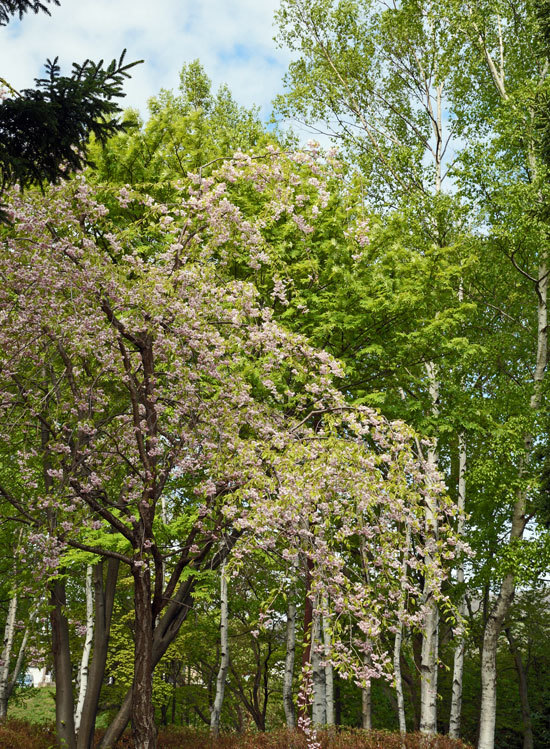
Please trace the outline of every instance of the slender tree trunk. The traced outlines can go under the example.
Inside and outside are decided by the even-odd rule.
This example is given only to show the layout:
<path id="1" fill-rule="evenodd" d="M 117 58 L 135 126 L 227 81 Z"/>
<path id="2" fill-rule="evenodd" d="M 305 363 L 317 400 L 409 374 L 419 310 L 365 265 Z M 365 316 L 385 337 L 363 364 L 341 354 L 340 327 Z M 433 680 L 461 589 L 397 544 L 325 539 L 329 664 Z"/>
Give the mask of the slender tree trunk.
<path id="1" fill-rule="evenodd" d="M 523 749 L 534 749 L 531 713 L 528 697 L 528 690 L 527 679 L 520 652 L 514 637 L 509 626 L 505 630 L 509 644 L 511 653 L 513 655 L 517 673 L 518 674 L 519 692 L 522 713 L 524 732 Z"/>
<path id="2" fill-rule="evenodd" d="M 28 641 L 30 631 L 30 627 L 37 613 L 37 609 L 35 609 L 30 616 L 28 624 L 25 629 L 18 653 L 15 666 L 11 674 L 8 689 L 8 700 L 12 693 L 20 673 Z"/>
<path id="3" fill-rule="evenodd" d="M 77 738 L 77 749 L 92 749 L 96 717 L 101 689 L 104 677 L 113 606 L 120 561 L 113 559 L 109 559 L 106 576 L 104 585 L 103 572 L 104 564 L 101 562 L 93 566 L 93 580 L 95 604 L 94 640 L 93 655 L 89 673 L 88 684 L 84 700 L 79 732 Z"/>
<path id="4" fill-rule="evenodd" d="M 221 656 L 220 665 L 217 677 L 215 696 L 211 710 L 210 726 L 211 734 L 215 737 L 219 736 L 221 712 L 223 703 L 226 679 L 229 666 L 228 612 L 228 592 L 227 579 L 225 575 L 225 563 L 221 566 L 220 575 L 220 650 Z"/>
<path id="5" fill-rule="evenodd" d="M 326 697 L 325 668 L 321 665 L 322 659 L 319 651 L 319 647 L 321 640 L 321 614 L 317 609 L 313 614 L 312 630 L 311 637 L 311 658 L 312 674 L 313 694 L 312 721 L 314 725 L 320 726 L 326 724 Z"/>
<path id="6" fill-rule="evenodd" d="M 66 600 L 65 583 L 60 577 L 50 583 L 51 609 L 50 617 L 52 632 L 52 648 L 56 690 L 56 732 L 59 749 L 75 749 L 76 745 L 74 725 L 74 707 L 72 687 L 72 671 L 70 654 L 68 621 L 65 614 Z"/>
<path id="7" fill-rule="evenodd" d="M 393 661 L 399 729 L 401 734 L 406 734 L 406 721 L 404 701 L 403 684 L 401 669 L 401 654 L 403 634 L 403 618 L 405 610 L 405 598 L 403 597 L 399 606 L 399 622 L 397 631 L 395 636 Z M 410 526 L 407 526 L 406 531 L 405 547 L 403 554 L 401 569 L 401 588 L 404 596 L 405 594 L 408 573 L 409 553 L 411 538 Z"/>
<path id="8" fill-rule="evenodd" d="M 362 700 L 361 712 L 362 722 L 362 728 L 365 730 L 372 730 L 372 705 L 371 682 L 369 681 L 368 685 L 362 688 L 361 692 Z"/>
<path id="9" fill-rule="evenodd" d="M 458 639 L 454 654 L 452 690 L 449 730 L 449 737 L 456 739 L 460 738 L 460 731 L 462 700 L 465 641 L 462 635 Z M 459 465 L 458 488 L 458 521 L 457 534 L 461 539 L 464 534 L 465 508 L 465 482 L 467 458 L 464 432 L 459 432 Z M 464 565 L 461 561 L 457 571 L 457 582 L 461 587 L 464 582 Z M 464 593 L 462 593 L 459 608 L 459 614 L 462 620 L 466 614 L 466 602 Z"/>
<path id="10" fill-rule="evenodd" d="M 2 660 L 0 664 L 0 720 L 5 719 L 7 715 L 10 677 L 9 670 L 12 652 L 15 628 L 18 598 L 15 592 L 10 599 L 8 609 L 8 613 L 4 631 L 2 654 Z"/>
<path id="11" fill-rule="evenodd" d="M 325 709 L 326 717 L 326 725 L 331 726 L 335 725 L 334 690 L 334 674 L 333 667 L 330 661 L 331 640 L 327 617 L 323 614 L 323 637 L 325 649 L 325 657 L 326 661 L 325 670 L 325 687 L 326 705 Z"/>
<path id="12" fill-rule="evenodd" d="M 407 729 L 406 726 L 406 721 L 404 701 L 403 684 L 401 670 L 401 653 L 403 633 L 403 624 L 399 623 L 395 637 L 394 648 L 394 671 L 395 685 L 399 730 L 401 734 L 405 734 Z"/>
<path id="13" fill-rule="evenodd" d="M 426 614 L 423 625 L 421 656 L 421 700 L 420 731 L 429 734 L 437 733 L 437 699 L 438 635 L 439 613 L 437 603 L 433 594 L 431 581 L 427 578 L 424 585 L 424 601 L 426 605 Z M 425 365 L 428 376 L 430 398 L 432 403 L 432 415 L 437 417 L 439 413 L 439 384 L 435 366 L 431 361 Z M 428 497 L 426 503 L 426 532 L 438 538 L 438 525 L 436 499 Z M 438 458 L 436 447 L 432 447 L 428 452 L 428 462 L 431 468 L 435 470 Z"/>
<path id="14" fill-rule="evenodd" d="M 155 724 L 152 697 L 153 653 L 153 624 L 151 602 L 151 587 L 150 570 L 148 566 L 144 565 L 140 567 L 134 566 L 133 572 L 134 584 L 135 630 L 134 655 L 134 675 L 132 689 L 132 734 L 135 745 L 141 749 L 156 749 L 157 743 L 157 732 Z"/>
<path id="15" fill-rule="evenodd" d="M 296 723 L 295 716 L 295 711 L 293 699 L 293 680 L 296 640 L 296 603 L 294 597 L 296 590 L 292 589 L 289 595 L 289 599 L 287 611 L 286 642 L 286 652 L 283 685 L 283 702 L 287 727 L 294 728 Z"/>
<path id="16" fill-rule="evenodd" d="M 78 685 L 78 698 L 74 720 L 76 733 L 78 734 L 80 725 L 83 707 L 88 684 L 90 654 L 93 640 L 94 620 L 92 577 L 92 566 L 88 565 L 86 571 L 86 581 L 85 585 L 86 593 L 86 633 L 79 672 Z"/>

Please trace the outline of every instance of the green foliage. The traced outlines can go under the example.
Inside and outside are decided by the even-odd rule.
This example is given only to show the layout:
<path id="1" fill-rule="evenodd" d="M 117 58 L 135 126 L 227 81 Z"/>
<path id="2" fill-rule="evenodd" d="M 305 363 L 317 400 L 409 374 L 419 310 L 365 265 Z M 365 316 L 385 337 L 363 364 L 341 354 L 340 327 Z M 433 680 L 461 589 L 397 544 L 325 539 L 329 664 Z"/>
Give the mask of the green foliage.
<path id="1" fill-rule="evenodd" d="M 182 68 L 178 93 L 162 89 L 158 96 L 149 100 L 149 118 L 145 124 L 133 110 L 126 111 L 124 120 L 126 131 L 108 141 L 103 149 L 92 145 L 91 158 L 95 163 L 93 179 L 111 184 L 124 184 L 150 186 L 164 185 L 166 190 L 170 190 L 170 183 L 211 162 L 219 166 L 218 160 L 232 156 L 236 150 L 246 151 L 264 146 L 275 141 L 275 137 L 266 131 L 255 108 L 247 109 L 237 104 L 227 86 L 222 86 L 214 95 L 210 80 L 196 59 Z"/>
<path id="2" fill-rule="evenodd" d="M 113 119 L 122 110 L 116 100 L 124 96 L 122 85 L 130 71 L 138 62 L 124 63 L 125 50 L 118 60 L 114 60 L 107 66 L 87 60 L 82 64 L 74 63 L 71 76 L 62 76 L 56 59 L 46 63 L 46 78 L 36 79 L 36 88 L 23 90 L 18 96 L 0 101 L 0 189 L 4 190 L 9 185 L 18 183 L 23 187 L 33 184 L 42 185 L 47 182 L 56 182 L 87 164 L 86 150 L 89 137 L 93 134 L 98 142 L 103 144 L 114 134 L 124 129 L 125 125 Z"/>

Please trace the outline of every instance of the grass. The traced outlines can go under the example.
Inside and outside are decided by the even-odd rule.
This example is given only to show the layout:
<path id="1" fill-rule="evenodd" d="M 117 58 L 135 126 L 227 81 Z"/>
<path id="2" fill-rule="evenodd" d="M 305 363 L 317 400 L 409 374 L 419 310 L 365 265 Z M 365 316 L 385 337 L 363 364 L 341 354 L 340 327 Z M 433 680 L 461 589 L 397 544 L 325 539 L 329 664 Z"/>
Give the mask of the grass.
<path id="1" fill-rule="evenodd" d="M 308 749 L 305 738 L 301 733 L 282 730 L 267 733 L 227 734 L 214 741 L 207 732 L 178 728 L 160 730 L 158 740 L 158 749 Z M 452 740 L 445 736 L 428 737 L 417 734 L 408 734 L 402 743 L 401 738 L 398 734 L 382 731 L 368 731 L 352 730 L 318 732 L 322 749 L 403 749 L 450 749 L 469 749 L 468 745 L 461 742 Z M 7 722 L 0 724 L 0 748 L 5 749 L 51 749 L 55 744 L 55 732 L 52 725 L 39 724 L 10 718 Z M 117 746 L 118 749 L 134 749 L 130 736 L 126 735 Z"/>
<path id="2" fill-rule="evenodd" d="M 28 687 L 20 688 L 9 702 L 8 714 L 9 718 L 39 725 L 52 724 L 55 720 L 55 686 L 46 686 L 38 688 Z M 3 744 L 0 743 L 0 747 L 3 749 Z"/>

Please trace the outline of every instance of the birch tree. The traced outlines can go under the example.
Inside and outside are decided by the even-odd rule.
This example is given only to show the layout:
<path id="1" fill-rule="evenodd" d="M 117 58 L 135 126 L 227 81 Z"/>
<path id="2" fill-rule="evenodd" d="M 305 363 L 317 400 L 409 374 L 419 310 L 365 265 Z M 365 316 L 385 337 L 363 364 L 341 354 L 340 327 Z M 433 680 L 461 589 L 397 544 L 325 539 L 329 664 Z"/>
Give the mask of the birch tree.
<path id="1" fill-rule="evenodd" d="M 210 731 L 214 737 L 219 736 L 221 712 L 223 704 L 226 680 L 229 668 L 229 637 L 228 628 L 229 624 L 228 611 L 228 590 L 227 579 L 225 569 L 225 564 L 222 564 L 220 571 L 220 663 L 216 681 L 216 687 L 214 701 L 211 707 Z"/>
<path id="2" fill-rule="evenodd" d="M 524 212 L 511 196 L 516 192 L 540 205 L 542 200 L 542 174 L 534 137 L 534 102 L 546 79 L 548 62 L 537 40 L 533 14 L 529 5 L 522 5 L 514 12 L 490 2 L 475 6 L 456 6 L 455 24 L 468 36 L 470 55 L 461 72 L 478 86 L 479 107 L 485 110 L 485 131 L 488 135 L 488 149 L 481 146 L 472 128 L 476 112 L 471 103 L 469 112 L 459 90 L 455 89 L 456 110 L 464 122 L 464 131 L 471 139 L 471 150 L 465 158 L 464 178 L 471 181 L 474 151 L 478 160 L 482 153 L 501 149 L 501 157 L 494 167 L 501 170 L 501 186 L 492 185 L 483 204 L 494 235 L 495 241 L 514 268 L 531 285 L 532 297 L 530 318 L 533 322 L 535 344 L 528 354 L 528 374 L 522 410 L 525 416 L 522 447 L 517 467 L 518 486 L 510 515 L 509 543 L 513 545 L 523 538 L 529 515 L 529 496 L 533 478 L 530 473 L 536 418 L 541 406 L 547 362 L 547 335 L 548 239 L 545 225 Z M 499 637 L 515 593 L 516 583 L 514 569 L 510 567 L 500 582 L 485 628 L 482 656 L 482 688 L 479 749 L 493 748 L 496 708 L 496 656 Z M 514 174 L 513 164 L 523 164 L 520 174 Z M 515 112 L 513 122 L 508 116 Z"/>
<path id="3" fill-rule="evenodd" d="M 280 31 L 279 40 L 298 53 L 299 59 L 291 64 L 286 79 L 288 94 L 277 101 L 282 115 L 297 117 L 341 142 L 347 153 L 361 169 L 365 187 L 365 199 L 379 206 L 407 206 L 408 220 L 419 224 L 424 241 L 443 249 L 460 225 L 453 213 L 449 196 L 444 196 L 443 187 L 450 167 L 446 155 L 455 134 L 454 124 L 444 118 L 445 97 L 449 83 L 448 22 L 439 12 L 439 3 L 421 2 L 383 4 L 369 1 L 340 3 L 324 0 L 313 3 L 290 0 L 282 4 L 277 16 Z M 428 733 L 437 732 L 438 609 L 428 587 L 424 592 L 426 612 L 421 661 L 421 730 Z M 441 357 L 432 342 L 423 351 L 424 381 L 422 396 L 433 435 L 437 435 L 440 418 L 440 374 L 430 354 Z M 427 507 L 426 522 L 435 538 L 438 533 L 433 508 Z M 429 460 L 437 465 L 438 451 L 436 443 L 429 451 Z M 437 308 L 431 311 L 436 321 L 439 314 Z"/>
<path id="4" fill-rule="evenodd" d="M 78 697 L 75 712 L 74 722 L 76 735 L 79 731 L 83 707 L 88 686 L 89 668 L 90 657 L 94 635 L 94 618 L 93 595 L 92 581 L 93 569 L 91 565 L 87 565 L 85 583 L 86 607 L 86 613 L 85 638 L 77 682 L 78 690 Z"/>

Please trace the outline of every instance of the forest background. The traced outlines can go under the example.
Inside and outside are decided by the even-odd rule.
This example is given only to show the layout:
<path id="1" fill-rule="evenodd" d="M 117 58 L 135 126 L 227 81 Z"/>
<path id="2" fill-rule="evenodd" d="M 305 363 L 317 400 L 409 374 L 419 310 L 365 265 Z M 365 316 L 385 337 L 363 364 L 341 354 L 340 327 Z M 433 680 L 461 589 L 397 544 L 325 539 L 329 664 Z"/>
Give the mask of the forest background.
<path id="1" fill-rule="evenodd" d="M 276 40 L 292 53 L 283 93 L 275 100 L 276 123 L 264 124 L 257 109 L 241 106 L 225 85 L 215 91 L 200 61 L 185 63 L 177 91 L 163 90 L 149 101 L 146 119 L 130 109 L 124 113 L 125 130 L 87 146 L 92 165 L 63 187 L 3 193 L 9 220 L 3 232 L 1 463 L 4 645 L 0 674 L 0 705 L 25 697 L 16 675 L 38 660 L 55 669 L 58 741 L 66 746 L 88 746 L 98 714 L 109 744 L 132 717 L 137 746 L 154 746 L 154 722 L 240 730 L 306 723 L 310 701 L 312 722 L 460 735 L 483 749 L 550 744 L 547 583 L 549 490 L 547 379 L 548 113 L 548 9 L 545 3 L 283 1 L 275 17 Z M 307 124 L 323 141 L 302 146 L 285 121 Z M 19 173 L 3 161 L 3 183 L 16 181 Z M 19 96 L 7 89 L 2 112 Z M 445 481 L 445 498 L 439 491 L 436 467 Z"/>

